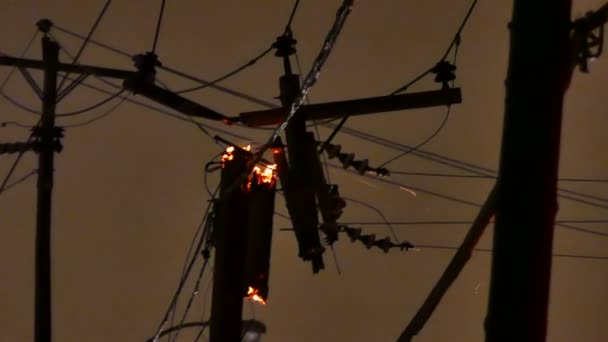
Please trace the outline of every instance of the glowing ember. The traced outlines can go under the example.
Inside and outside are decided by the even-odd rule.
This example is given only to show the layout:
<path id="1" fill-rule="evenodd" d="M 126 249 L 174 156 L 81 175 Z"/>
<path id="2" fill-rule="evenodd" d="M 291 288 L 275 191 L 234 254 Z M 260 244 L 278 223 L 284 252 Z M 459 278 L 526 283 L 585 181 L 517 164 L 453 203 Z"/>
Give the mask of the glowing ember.
<path id="1" fill-rule="evenodd" d="M 249 286 L 248 288 L 247 297 L 252 300 L 256 301 L 263 304 L 266 304 L 266 302 L 259 294 L 259 290 L 252 288 L 254 287 Z"/>

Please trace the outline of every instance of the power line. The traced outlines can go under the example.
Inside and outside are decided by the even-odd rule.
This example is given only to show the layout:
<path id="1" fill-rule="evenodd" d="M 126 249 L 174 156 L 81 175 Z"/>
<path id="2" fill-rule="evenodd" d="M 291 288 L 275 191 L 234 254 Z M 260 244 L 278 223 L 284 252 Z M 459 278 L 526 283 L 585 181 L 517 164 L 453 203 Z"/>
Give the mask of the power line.
<path id="1" fill-rule="evenodd" d="M 296 0 L 292 8 L 292 10 L 286 25 L 283 34 L 287 34 L 291 29 L 291 25 L 293 21 L 299 5 L 300 1 L 301 0 Z"/>
<path id="2" fill-rule="evenodd" d="M 64 128 L 79 128 L 93 123 L 94 122 L 98 121 L 110 115 L 128 99 L 128 97 L 124 96 L 126 97 L 121 98 L 121 100 L 104 112 L 97 116 L 85 121 L 79 123 L 66 125 L 63 125 Z"/>
<path id="3" fill-rule="evenodd" d="M 417 150 L 428 143 L 430 141 L 437 136 L 444 127 L 448 120 L 452 106 L 448 106 L 445 116 L 443 120 L 436 130 L 428 137 L 424 140 L 409 150 L 403 152 L 395 156 L 383 163 L 378 166 L 379 169 L 394 161 L 400 158 Z"/>
<path id="4" fill-rule="evenodd" d="M 159 37 L 160 29 L 162 21 L 164 14 L 165 4 L 165 0 L 161 0 L 161 5 L 160 10 L 157 21 L 153 43 L 152 48 L 153 55 L 156 51 L 156 49 Z"/>
<path id="5" fill-rule="evenodd" d="M 600 260 L 608 260 L 608 256 L 579 255 L 575 254 L 553 253 L 552 257 L 563 258 L 583 259 Z M 459 248 L 455 246 L 443 245 L 416 245 L 415 248 L 439 249 L 450 250 L 456 250 Z M 487 253 L 491 253 L 492 251 L 491 249 L 483 248 L 475 248 L 474 251 L 479 252 Z M 516 251 L 513 252 L 516 253 Z"/>
<path id="6" fill-rule="evenodd" d="M 76 64 L 84 51 L 90 40 L 93 34 L 97 28 L 101 20 L 104 16 L 112 1 L 113 0 L 107 0 L 104 6 L 98 15 L 88 34 L 85 38 L 74 59 L 72 65 Z M 64 76 L 59 85 L 57 89 L 60 91 L 70 73 L 68 71 Z"/>
<path id="7" fill-rule="evenodd" d="M 428 221 L 389 221 L 390 224 L 395 226 L 420 225 L 469 225 L 473 223 L 473 221 L 463 220 L 438 220 Z M 608 223 L 608 219 L 604 220 L 557 220 L 556 223 L 565 224 L 573 223 L 586 224 L 604 224 Z M 339 224 L 350 225 L 383 225 L 388 223 L 384 221 L 356 221 L 350 222 L 342 222 Z"/>
<path id="8" fill-rule="evenodd" d="M 176 94 L 181 94 L 203 89 L 212 86 L 225 80 L 256 64 L 259 60 L 267 55 L 273 49 L 272 45 L 265 50 L 261 53 L 250 60 L 246 63 L 218 78 L 208 83 L 193 87 L 184 89 L 183 90 L 175 91 Z"/>
<path id="9" fill-rule="evenodd" d="M 161 64 L 158 68 L 170 73 L 200 84 L 206 85 L 219 91 L 256 104 L 269 108 L 278 108 L 279 106 L 275 104 L 235 90 L 215 84 L 184 72 Z M 133 55 L 124 51 L 106 44 L 91 39 L 89 42 L 97 46 L 129 58 L 133 58 Z M 60 31 L 71 36 L 81 39 L 86 39 L 82 35 L 62 27 L 54 24 L 55 28 Z"/>
<path id="10" fill-rule="evenodd" d="M 2 187 L 0 187 L 0 195 L 7 191 L 13 187 L 25 181 L 31 177 L 32 176 L 37 174 L 38 171 L 39 170 L 35 169 L 20 178 L 16 180 L 10 184 L 4 186 L 4 181 Z M 4 180 L 7 181 L 7 179 Z"/>
<path id="11" fill-rule="evenodd" d="M 496 176 L 496 171 L 491 169 L 448 157 L 439 154 L 421 150 L 418 150 L 411 153 L 421 158 L 458 169 L 469 172 L 473 174 L 484 176 Z M 345 127 L 341 130 L 346 134 L 389 148 L 404 151 L 413 148 L 410 146 L 383 138 L 361 131 L 360 131 Z M 562 198 L 596 207 L 598 208 L 607 209 L 607 206 L 580 199 L 560 193 L 557 195 Z M 593 196 L 576 192 L 573 192 L 581 197 L 589 197 L 593 198 Z M 329 127 L 335 127 L 335 125 L 329 123 L 323 125 Z M 564 189 L 559 188 L 558 191 L 562 191 Z M 571 190 L 566 190 L 571 192 Z"/>
<path id="12" fill-rule="evenodd" d="M 121 90 L 111 95 L 107 98 L 99 102 L 88 107 L 87 107 L 77 110 L 70 112 L 56 114 L 57 117 L 64 117 L 73 116 L 85 113 L 93 110 L 98 108 L 115 99 L 125 92 L 125 91 L 126 90 L 122 89 Z"/>
<path id="13" fill-rule="evenodd" d="M 412 176 L 433 177 L 456 178 L 490 179 L 494 180 L 498 178 L 496 176 L 482 175 L 472 175 L 458 174 L 442 173 L 422 172 L 418 172 L 394 170 L 390 170 L 390 175 L 403 175 Z M 557 180 L 561 182 L 584 183 L 608 183 L 608 179 L 592 178 L 560 178 Z"/>
<path id="14" fill-rule="evenodd" d="M 397 235 L 392 225 L 388 220 L 381 210 L 374 206 L 365 202 L 361 201 L 355 199 L 342 196 L 343 199 L 348 201 L 353 202 L 366 207 L 372 210 L 378 214 L 388 228 L 395 242 L 399 242 L 400 240 Z"/>

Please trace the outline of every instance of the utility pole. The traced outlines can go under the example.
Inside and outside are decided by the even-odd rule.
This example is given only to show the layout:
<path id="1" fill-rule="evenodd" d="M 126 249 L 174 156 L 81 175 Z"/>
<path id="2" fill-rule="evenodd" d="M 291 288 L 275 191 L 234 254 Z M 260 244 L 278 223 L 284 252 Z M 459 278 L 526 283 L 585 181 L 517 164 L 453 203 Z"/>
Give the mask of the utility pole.
<path id="1" fill-rule="evenodd" d="M 62 131 L 55 126 L 55 113 L 58 57 L 59 45 L 45 36 L 42 41 L 43 62 L 45 66 L 44 75 L 42 114 L 40 125 L 35 128 L 35 134 L 39 155 L 36 227 L 35 258 L 35 342 L 48 342 L 52 341 L 51 283 L 51 211 L 54 164 L 54 154 L 59 147 L 59 140 Z"/>
<path id="2" fill-rule="evenodd" d="M 214 342 L 238 342 L 241 338 L 241 325 L 247 246 L 249 197 L 247 192 L 243 190 L 241 185 L 234 187 L 235 182 L 241 180 L 243 174 L 247 169 L 248 158 L 240 150 L 236 149 L 232 154 L 232 160 L 223 161 L 221 175 L 219 199 L 215 201 L 214 206 L 215 219 L 213 233 L 213 239 L 215 246 L 215 254 L 209 341 Z"/>
<path id="3" fill-rule="evenodd" d="M 506 86 L 506 103 L 499 174 L 492 261 L 491 282 L 487 319 L 485 323 L 486 341 L 544 341 L 546 337 L 548 302 L 550 290 L 551 257 L 554 226 L 557 209 L 557 186 L 563 99 L 569 83 L 572 67 L 572 56 L 570 46 L 570 30 L 571 0 L 555 0 L 537 1 L 515 0 L 510 28 L 511 32 L 509 65 Z"/>

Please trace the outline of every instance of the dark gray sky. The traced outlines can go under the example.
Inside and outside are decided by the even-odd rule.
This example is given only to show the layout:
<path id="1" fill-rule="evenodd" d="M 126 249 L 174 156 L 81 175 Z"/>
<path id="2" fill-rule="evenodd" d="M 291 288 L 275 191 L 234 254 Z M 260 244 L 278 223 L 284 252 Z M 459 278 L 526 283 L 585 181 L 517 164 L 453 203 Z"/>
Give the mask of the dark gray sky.
<path id="1" fill-rule="evenodd" d="M 125 102 L 108 117 L 87 126 L 67 130 L 64 151 L 57 157 L 53 215 L 53 289 L 54 335 L 56 341 L 141 341 L 153 334 L 177 284 L 185 254 L 209 199 L 203 184 L 203 167 L 220 149 L 192 125 Z M 454 251 L 426 248 L 410 253 L 369 251 L 343 237 L 335 247 L 342 274 L 338 276 L 331 252 L 325 255 L 327 269 L 317 276 L 298 258 L 294 234 L 277 230 L 291 224 L 278 216 L 275 220 L 269 303 L 263 307 L 254 305 L 255 316 L 269 328 L 265 341 L 392 341 L 400 334 L 447 264 Z M 432 1 L 360 0 L 356 4 L 310 98 L 314 102 L 387 94 L 434 64 L 442 56 L 471 1 Z M 498 166 L 508 45 L 507 24 L 511 14 L 511 1 L 481 1 L 462 34 L 456 84 L 462 88 L 464 103 L 453 107 L 445 129 L 422 150 L 492 169 Z M 163 64 L 210 80 L 245 62 L 268 47 L 282 31 L 292 6 L 292 1 L 227 1 L 168 1 L 157 51 Z M 32 341 L 33 332 L 33 255 L 35 212 L 35 182 L 33 178 L 0 196 L 1 237 L 0 242 L 0 321 L 1 341 Z M 607 178 L 608 158 L 605 152 L 607 117 L 608 56 L 591 63 L 591 74 L 575 73 L 565 104 L 560 178 Z M 605 319 L 608 314 L 608 261 L 554 257 L 548 341 L 608 341 Z M 417 341 L 482 341 L 489 282 L 490 253 L 478 252 L 473 257 Z M 416 197 L 397 187 L 333 169 L 330 178 L 340 185 L 343 195 L 375 205 L 391 221 L 473 220 L 478 208 L 418 192 Z M 46 17 L 63 26 L 86 36 L 105 0 L 13 1 L 3 0 L 0 15 L 0 52 L 18 56 L 35 30 L 35 21 Z M 150 50 L 160 1 L 115 1 L 101 22 L 94 38 L 133 54 Z M 432 133 L 445 117 L 444 107 L 382 114 L 349 120 L 348 127 L 412 146 Z M 341 1 L 302 1 L 293 25 L 301 66 L 308 71 Z M 392 181 L 481 204 L 492 187 L 492 180 L 421 177 L 394 175 Z M 223 85 L 271 101 L 278 93 L 281 60 L 271 55 Z M 399 238 L 423 245 L 457 245 L 467 231 L 467 225 L 395 226 Z M 607 238 L 556 227 L 555 253 L 608 256 Z M 192 99 L 229 115 L 262 107 L 210 89 L 190 95 Z M 377 166 L 397 152 L 341 133 L 334 141 Z M 558 220 L 608 220 L 606 209 L 561 199 Z M 457 173 L 461 171 L 411 155 L 389 164 L 392 171 Z M 131 60 L 90 45 L 80 59 L 83 63 L 131 69 Z M 3 92 L 34 109 L 41 105 L 19 74 L 15 74 Z M 81 87 L 57 107 L 59 113 L 81 108 L 106 97 Z M 1 120 L 34 125 L 37 118 L 0 99 Z M 381 221 L 376 212 L 356 203 L 348 203 L 343 221 Z M 561 183 L 561 188 L 605 198 L 607 183 Z M 0 129 L 0 142 L 25 140 L 29 131 L 13 126 Z M 195 85 L 162 71 L 157 77 L 173 90 Z M 190 319 L 201 319 L 210 300 L 204 290 L 200 293 Z M 52 33 L 67 51 L 76 52 L 81 42 L 58 31 Z M 574 1 L 576 17 L 603 4 L 600 0 Z M 35 155 L 28 154 L 18 168 L 14 180 L 36 168 Z M 222 127 L 259 142 L 266 140 L 269 133 Z M 79 123 L 102 113 L 104 109 L 59 121 L 64 125 Z M 414 91 L 439 89 L 429 76 L 410 90 Z M 15 156 L 0 157 L 0 174 L 3 178 Z M 390 234 L 385 225 L 367 229 L 381 237 Z M 26 56 L 40 58 L 39 38 Z M 490 228 L 479 244 L 483 248 L 491 248 Z M 606 223 L 580 226 L 608 233 Z M 244 305 L 244 318 L 253 317 L 249 303 Z M 277 201 L 277 212 L 286 213 L 282 200 Z M 6 76 L 10 68 L 0 68 L 0 80 Z M 218 177 L 211 175 L 208 183 L 216 185 Z M 322 138 L 330 131 L 320 127 Z"/>

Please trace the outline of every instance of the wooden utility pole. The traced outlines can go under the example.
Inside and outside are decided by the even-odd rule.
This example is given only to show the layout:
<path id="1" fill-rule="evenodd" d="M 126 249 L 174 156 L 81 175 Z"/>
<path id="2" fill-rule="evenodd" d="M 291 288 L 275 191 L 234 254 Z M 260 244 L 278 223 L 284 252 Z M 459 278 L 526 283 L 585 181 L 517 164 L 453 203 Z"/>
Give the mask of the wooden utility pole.
<path id="1" fill-rule="evenodd" d="M 35 342 L 50 342 L 52 338 L 51 287 L 51 211 L 54 164 L 54 154 L 58 146 L 61 133 L 55 126 L 55 115 L 58 57 L 59 45 L 45 36 L 42 41 L 43 62 L 45 66 L 44 75 L 42 114 L 40 125 L 36 127 L 35 136 L 37 140 L 37 147 L 39 155 L 36 227 L 35 258 Z"/>
<path id="2" fill-rule="evenodd" d="M 570 30 L 571 0 L 553 0 L 537 1 L 515 0 L 510 28 L 511 32 L 509 64 L 506 86 L 506 97 L 501 156 L 498 181 L 498 191 L 488 312 L 485 324 L 487 341 L 544 341 L 546 337 L 548 303 L 550 288 L 551 257 L 554 226 L 557 209 L 557 185 L 563 98 L 568 86 L 571 74 L 572 57 L 570 49 Z"/>
<path id="3" fill-rule="evenodd" d="M 240 181 L 242 175 L 247 169 L 248 158 L 241 153 L 232 153 L 233 159 L 222 164 L 222 170 L 219 199 L 215 201 L 214 206 L 215 221 L 214 225 L 213 236 L 215 247 L 215 254 L 209 341 L 214 342 L 236 342 L 241 340 L 241 325 L 247 246 L 249 197 L 247 193 L 242 190 L 242 186 L 234 187 L 235 182 Z"/>

